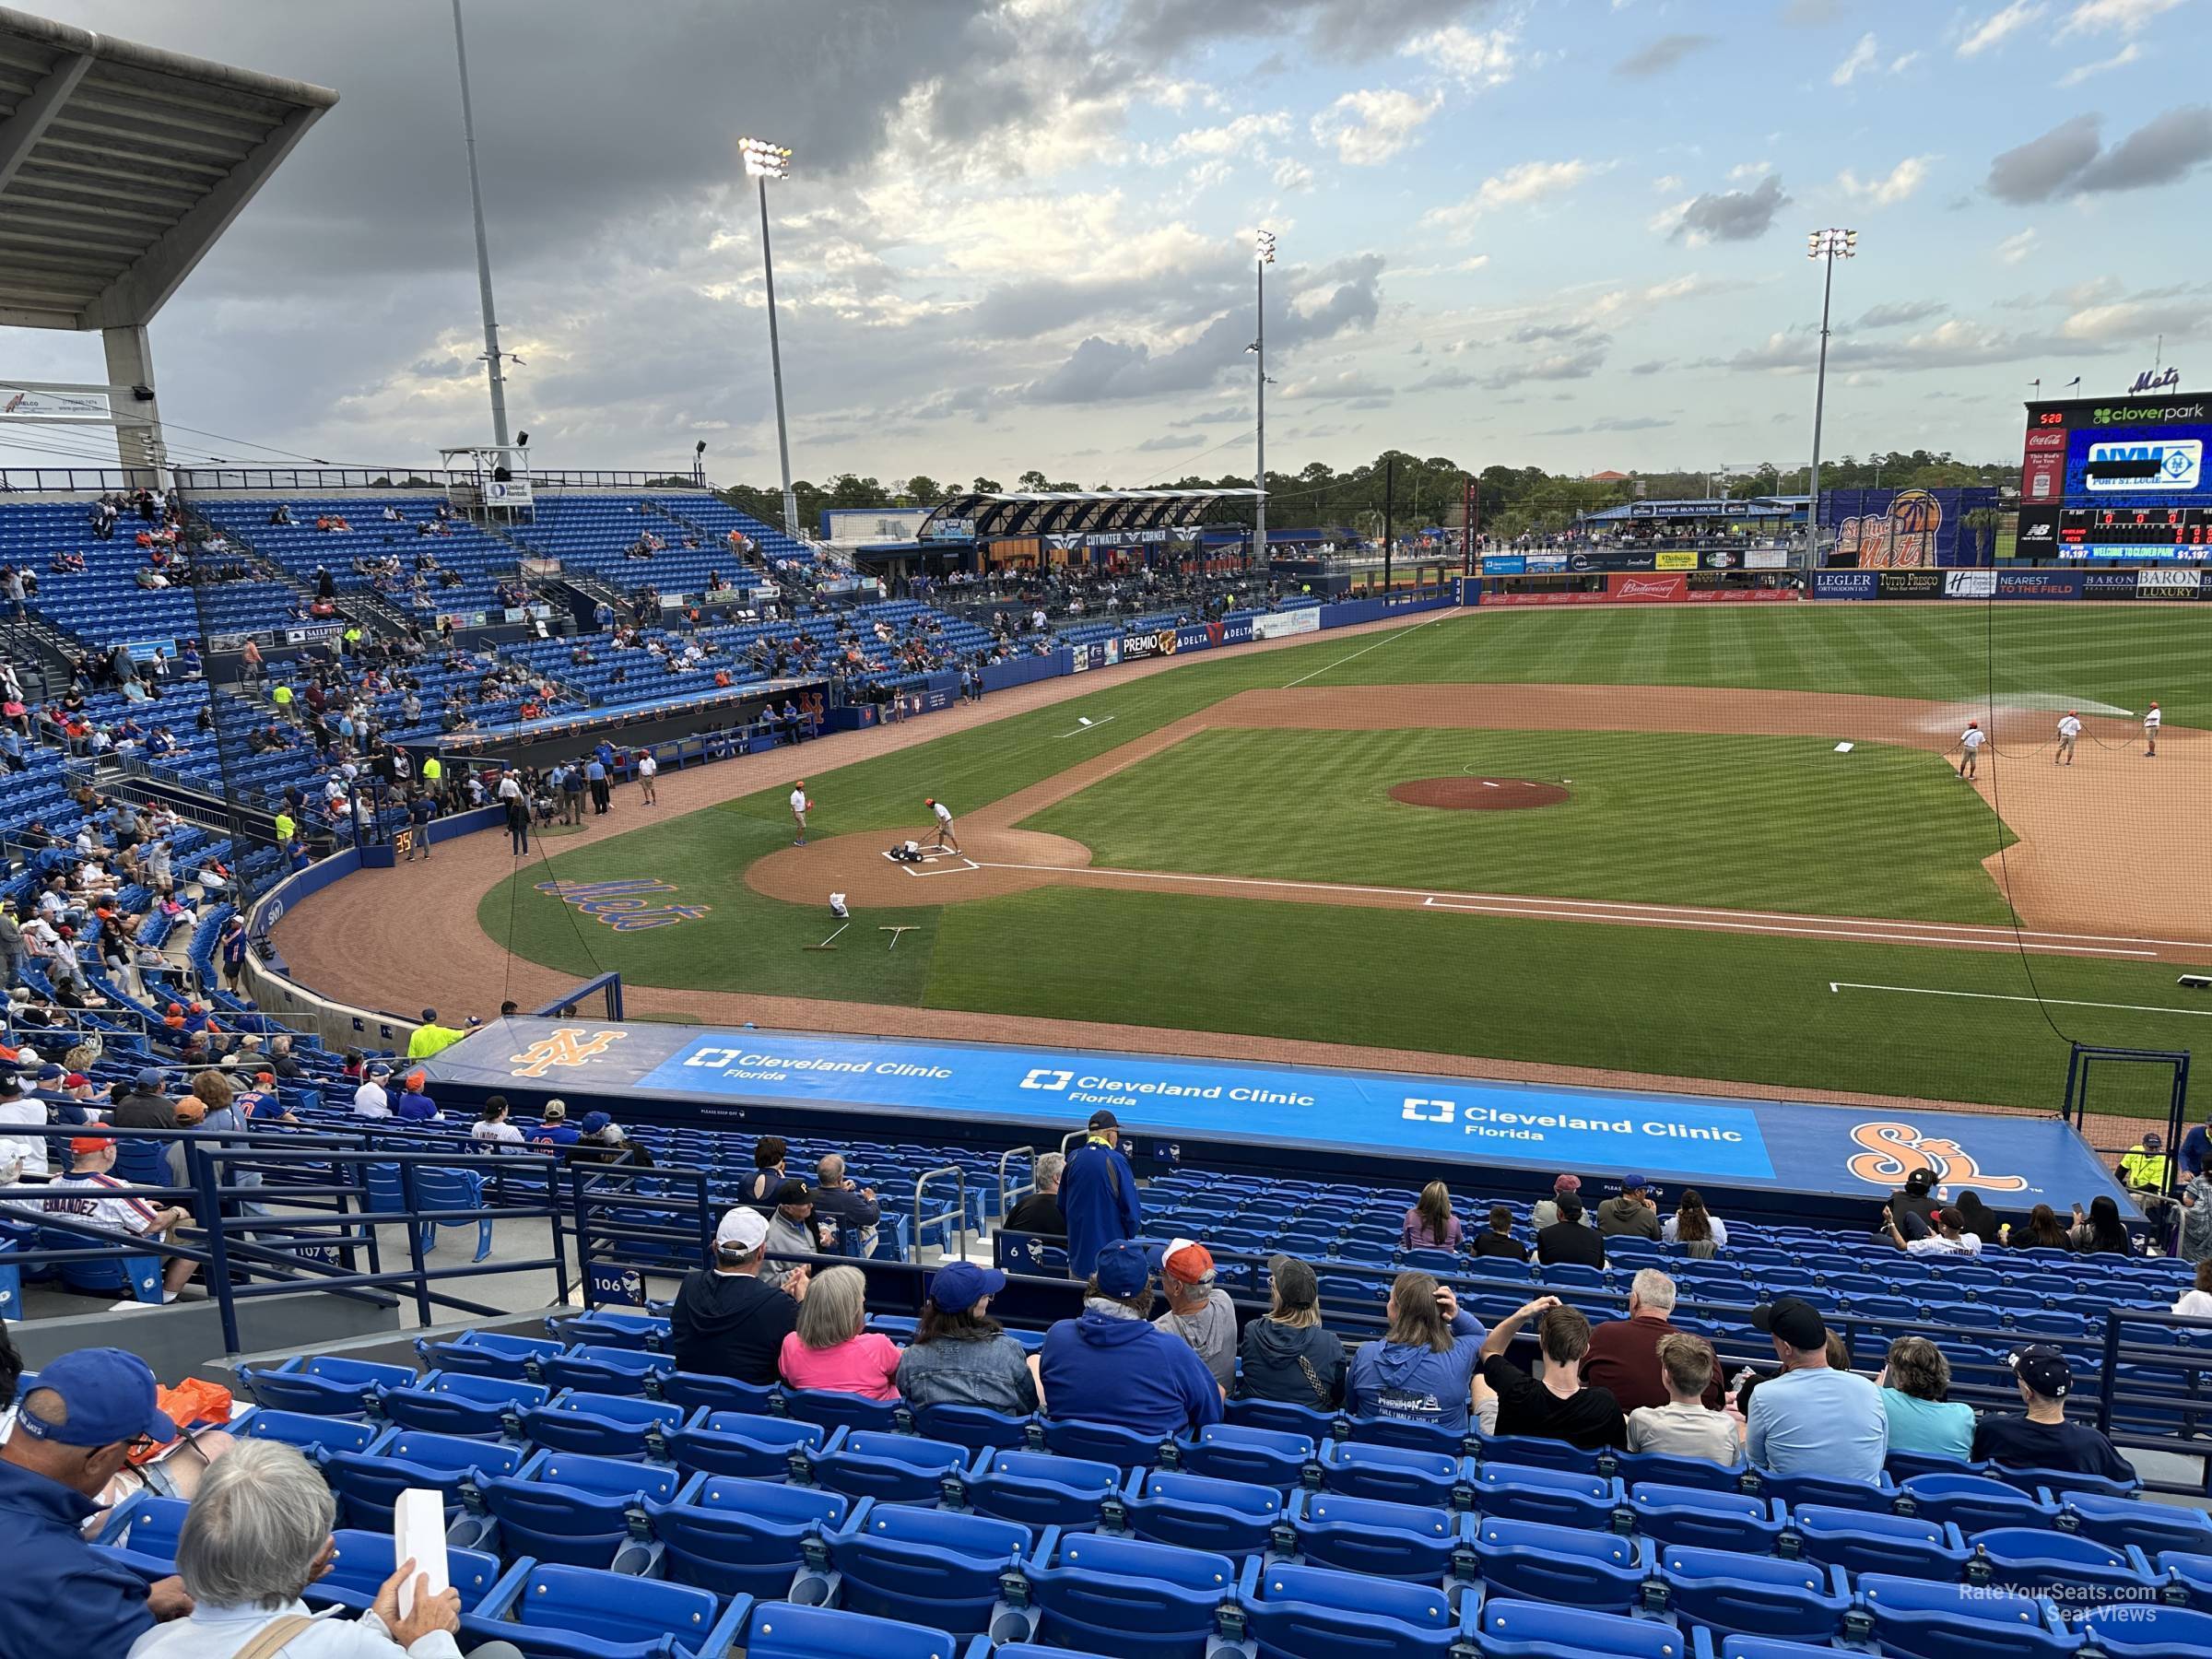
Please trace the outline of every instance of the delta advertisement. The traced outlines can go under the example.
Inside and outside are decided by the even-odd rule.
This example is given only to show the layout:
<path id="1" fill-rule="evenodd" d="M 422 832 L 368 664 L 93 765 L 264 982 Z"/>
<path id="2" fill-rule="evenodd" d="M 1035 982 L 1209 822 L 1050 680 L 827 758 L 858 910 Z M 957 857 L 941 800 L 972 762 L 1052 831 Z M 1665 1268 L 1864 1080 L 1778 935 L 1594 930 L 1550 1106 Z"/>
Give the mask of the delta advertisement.
<path id="1" fill-rule="evenodd" d="M 777 1112 L 779 1127 L 807 1110 L 1000 1125 L 1051 1138 L 1108 1109 L 1129 1134 L 1249 1145 L 1256 1139 L 1315 1149 L 1552 1171 L 1638 1170 L 1665 1182 L 1705 1182 L 1854 1197 L 1886 1194 L 1915 1169 L 1996 1195 L 2007 1208 L 2118 1191 L 2075 1132 L 2059 1123 L 1916 1111 L 1885 1116 L 1856 1108 L 1496 1083 L 1461 1077 L 958 1042 L 833 1037 L 778 1031 L 517 1018 L 496 1021 L 440 1053 L 429 1067 L 437 1081 L 510 1095 L 519 1088 L 595 1099 L 621 1116 L 711 1124 L 747 1122 L 757 1108 Z"/>

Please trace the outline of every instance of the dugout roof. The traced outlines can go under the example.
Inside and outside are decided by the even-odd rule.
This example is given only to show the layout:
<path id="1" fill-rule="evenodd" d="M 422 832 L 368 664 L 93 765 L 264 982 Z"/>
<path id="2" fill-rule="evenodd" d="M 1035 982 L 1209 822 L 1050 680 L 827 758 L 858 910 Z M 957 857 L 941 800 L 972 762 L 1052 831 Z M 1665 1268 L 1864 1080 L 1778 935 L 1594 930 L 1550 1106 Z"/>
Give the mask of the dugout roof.
<path id="1" fill-rule="evenodd" d="M 0 325 L 91 331 L 145 324 L 155 314 L 317 119 L 338 100 L 335 91 L 114 39 L 0 6 Z"/>
<path id="2" fill-rule="evenodd" d="M 1213 506 L 1225 501 L 1255 501 L 1263 498 L 1257 489 L 1147 490 L 1050 493 L 962 493 L 935 507 L 919 531 L 924 541 L 946 534 L 935 528 L 948 520 L 971 526 L 974 538 L 1070 533 L 1113 532 L 1192 525 L 1203 522 Z"/>

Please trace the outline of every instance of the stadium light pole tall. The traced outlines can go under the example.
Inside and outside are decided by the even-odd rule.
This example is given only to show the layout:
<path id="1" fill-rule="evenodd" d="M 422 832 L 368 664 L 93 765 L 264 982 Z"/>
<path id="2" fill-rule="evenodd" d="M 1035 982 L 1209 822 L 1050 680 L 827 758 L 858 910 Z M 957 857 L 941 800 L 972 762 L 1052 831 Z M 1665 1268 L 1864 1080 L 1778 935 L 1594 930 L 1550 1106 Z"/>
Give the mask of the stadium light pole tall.
<path id="1" fill-rule="evenodd" d="M 461 5 L 461 0 L 452 0 L 468 172 L 471 193 L 481 308 L 486 347 L 484 359 L 488 366 L 489 395 L 496 447 L 505 450 L 511 441 L 505 404 L 501 351 L 500 347 L 485 218 L 478 170 Z"/>
<path id="2" fill-rule="evenodd" d="M 795 500 L 791 471 L 773 282 L 766 184 L 770 179 L 788 180 L 792 149 L 746 136 L 738 142 L 747 174 L 756 180 L 758 185 L 765 285 L 771 354 L 771 368 L 782 477 L 785 533 L 795 539 L 799 536 Z"/>
<path id="3" fill-rule="evenodd" d="M 1255 529 L 1253 558 L 1264 564 L 1267 558 L 1266 525 L 1266 492 L 1265 457 L 1265 390 L 1267 381 L 1265 356 L 1265 270 L 1275 261 L 1276 239 L 1272 232 L 1264 229 L 1255 232 L 1255 306 L 1257 318 L 1255 340 L 1250 348 L 1255 355 L 1256 429 L 1255 488 L 1259 492 L 1255 509 Z"/>
<path id="4" fill-rule="evenodd" d="M 1808 233 L 1808 258 L 1824 262 L 1823 306 L 1820 327 L 1808 505 L 1808 560 L 1812 568 L 1819 568 L 1818 514 L 1819 500 L 1819 470 L 1825 383 L 1825 368 L 1830 331 L 1830 312 L 1834 261 L 1855 257 L 1856 229 L 1830 228 Z"/>

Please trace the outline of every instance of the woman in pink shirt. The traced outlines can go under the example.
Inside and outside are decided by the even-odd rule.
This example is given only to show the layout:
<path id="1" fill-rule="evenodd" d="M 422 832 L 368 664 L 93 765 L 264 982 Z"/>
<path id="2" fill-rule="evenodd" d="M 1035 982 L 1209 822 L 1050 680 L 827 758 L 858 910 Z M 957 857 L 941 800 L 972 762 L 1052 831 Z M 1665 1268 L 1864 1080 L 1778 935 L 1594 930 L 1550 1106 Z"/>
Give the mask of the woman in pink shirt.
<path id="1" fill-rule="evenodd" d="M 894 1382 L 901 1350 L 879 1333 L 864 1333 L 865 1277 L 858 1268 L 838 1265 L 813 1279 L 799 1307 L 796 1329 L 782 1339 L 779 1364 L 784 1382 L 794 1388 L 850 1393 L 878 1401 L 896 1401 L 900 1397 Z"/>

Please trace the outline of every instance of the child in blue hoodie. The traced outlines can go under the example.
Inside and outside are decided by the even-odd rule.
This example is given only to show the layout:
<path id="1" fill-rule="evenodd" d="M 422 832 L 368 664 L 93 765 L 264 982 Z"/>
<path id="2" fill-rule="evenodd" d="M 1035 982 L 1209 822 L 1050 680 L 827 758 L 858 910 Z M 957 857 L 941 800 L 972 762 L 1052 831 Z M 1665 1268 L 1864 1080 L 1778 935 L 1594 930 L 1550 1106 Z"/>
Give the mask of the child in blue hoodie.
<path id="1" fill-rule="evenodd" d="M 1049 1416 L 1104 1422 L 1148 1436 L 1167 1437 L 1223 1420 L 1223 1393 L 1205 1363 L 1182 1337 L 1161 1332 L 1149 1324 L 1154 1293 L 1147 1252 L 1133 1241 L 1110 1241 L 1099 1253 L 1081 1317 L 1059 1322 L 1048 1330 L 1040 1354 L 1039 1377 L 1043 1409 Z"/>
<path id="2" fill-rule="evenodd" d="M 1404 1272 L 1394 1279 L 1389 1303 L 1389 1320 L 1384 1339 L 1361 1346 L 1351 1360 L 1345 1402 L 1352 1415 L 1425 1421 L 1454 1432 L 1466 1429 L 1473 1380 L 1478 1371 L 1485 1334 L 1479 1321 L 1459 1309 L 1453 1292 L 1426 1273 Z"/>

